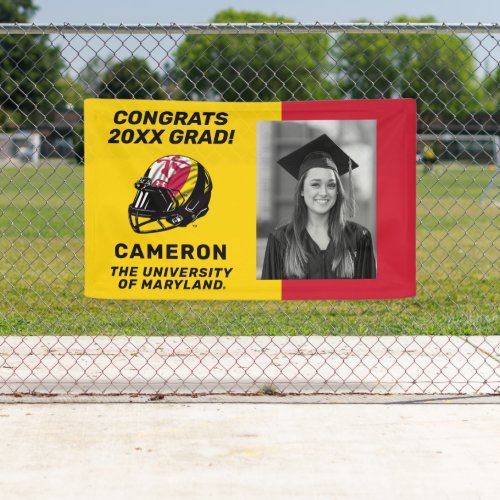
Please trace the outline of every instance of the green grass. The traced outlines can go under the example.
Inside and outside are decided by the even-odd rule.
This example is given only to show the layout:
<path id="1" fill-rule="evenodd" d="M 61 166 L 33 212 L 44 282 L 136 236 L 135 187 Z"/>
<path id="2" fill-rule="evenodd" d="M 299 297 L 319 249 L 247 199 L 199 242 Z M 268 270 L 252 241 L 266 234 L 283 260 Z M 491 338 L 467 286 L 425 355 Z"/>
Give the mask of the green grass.
<path id="1" fill-rule="evenodd" d="M 52 164 L 45 164 L 37 168 L 31 166 L 13 167 L 5 167 L 1 169 L 0 192 L 0 230 L 3 236 L 12 238 L 21 235 L 27 238 L 83 237 L 83 166 L 70 166 L 56 162 Z"/>
<path id="2" fill-rule="evenodd" d="M 95 300 L 83 297 L 83 166 L 48 163 L 38 167 L 0 167 L 0 301 L 0 334 L 17 335 L 345 335 L 482 335 L 499 333 L 499 320 L 496 306 L 499 301 L 499 253 L 498 206 L 491 202 L 481 202 L 481 194 L 493 175 L 488 169 L 457 164 L 438 166 L 430 176 L 418 169 L 417 242 L 417 298 L 387 301 L 227 302 L 183 302 L 179 301 L 149 302 Z"/>

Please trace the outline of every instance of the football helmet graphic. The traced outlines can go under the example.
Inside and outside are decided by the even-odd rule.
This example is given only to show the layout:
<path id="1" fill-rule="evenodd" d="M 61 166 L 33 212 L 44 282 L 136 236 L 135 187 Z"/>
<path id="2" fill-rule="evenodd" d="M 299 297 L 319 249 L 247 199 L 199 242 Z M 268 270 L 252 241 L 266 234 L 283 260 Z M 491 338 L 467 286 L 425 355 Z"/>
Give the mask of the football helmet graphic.
<path id="1" fill-rule="evenodd" d="M 200 163 L 193 159 L 185 156 L 169 155 L 158 159 L 147 169 L 143 177 L 134 184 L 137 191 L 133 202 L 128 209 L 130 223 L 133 230 L 138 233 L 151 233 L 165 231 L 186 226 L 207 213 L 212 189 L 212 183 L 208 172 Z"/>

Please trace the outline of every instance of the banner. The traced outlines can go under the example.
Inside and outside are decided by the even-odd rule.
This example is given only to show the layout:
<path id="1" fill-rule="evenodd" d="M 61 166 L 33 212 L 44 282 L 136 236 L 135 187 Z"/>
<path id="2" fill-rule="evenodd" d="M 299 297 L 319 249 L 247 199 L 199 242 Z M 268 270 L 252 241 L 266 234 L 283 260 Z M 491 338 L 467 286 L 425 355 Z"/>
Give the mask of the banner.
<path id="1" fill-rule="evenodd" d="M 416 111 L 413 99 L 383 100 L 251 103 L 191 102 L 89 99 L 85 101 L 85 296 L 104 299 L 213 300 L 351 299 L 397 298 L 415 296 L 415 217 Z"/>

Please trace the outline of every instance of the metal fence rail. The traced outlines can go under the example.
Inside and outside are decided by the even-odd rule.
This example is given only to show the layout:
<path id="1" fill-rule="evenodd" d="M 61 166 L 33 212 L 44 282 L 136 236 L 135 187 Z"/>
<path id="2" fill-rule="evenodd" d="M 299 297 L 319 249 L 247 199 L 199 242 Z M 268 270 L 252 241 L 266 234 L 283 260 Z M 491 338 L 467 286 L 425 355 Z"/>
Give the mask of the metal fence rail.
<path id="1" fill-rule="evenodd" d="M 2 24 L 0 32 L 0 393 L 84 394 L 307 393 L 497 393 L 500 389 L 499 294 L 499 211 L 500 207 L 499 144 L 500 24 L 422 24 L 400 23 L 229 24 L 191 25 L 62 25 Z M 348 302 L 124 302 L 83 298 L 83 100 L 88 97 L 146 98 L 187 100 L 206 99 L 249 101 L 411 97 L 417 100 L 418 117 L 417 210 L 417 298 L 404 300 Z M 425 160 L 429 147 L 438 157 L 434 164 Z M 299 56 L 299 49 L 314 46 L 314 54 Z"/>

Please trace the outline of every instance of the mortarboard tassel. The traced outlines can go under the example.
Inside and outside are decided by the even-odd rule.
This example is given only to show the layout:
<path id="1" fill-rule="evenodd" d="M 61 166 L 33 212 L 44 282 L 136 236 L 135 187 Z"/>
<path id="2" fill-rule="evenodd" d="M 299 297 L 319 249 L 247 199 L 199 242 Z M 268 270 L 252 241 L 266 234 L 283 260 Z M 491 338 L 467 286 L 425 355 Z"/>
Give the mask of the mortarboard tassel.
<path id="1" fill-rule="evenodd" d="M 349 212 L 350 218 L 353 218 L 355 214 L 355 203 L 353 187 L 352 180 L 352 169 L 351 158 L 349 158 L 349 176 L 348 180 L 349 184 Z"/>

